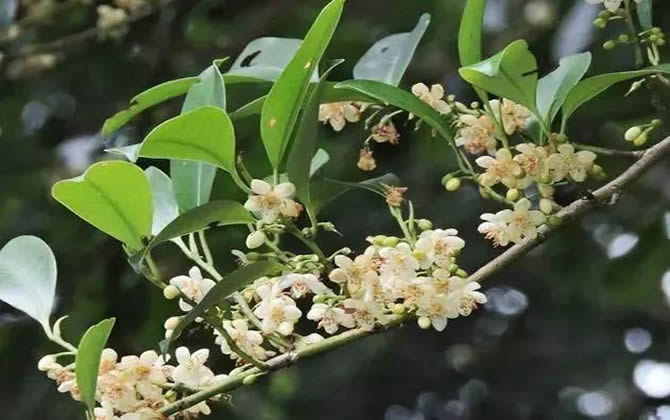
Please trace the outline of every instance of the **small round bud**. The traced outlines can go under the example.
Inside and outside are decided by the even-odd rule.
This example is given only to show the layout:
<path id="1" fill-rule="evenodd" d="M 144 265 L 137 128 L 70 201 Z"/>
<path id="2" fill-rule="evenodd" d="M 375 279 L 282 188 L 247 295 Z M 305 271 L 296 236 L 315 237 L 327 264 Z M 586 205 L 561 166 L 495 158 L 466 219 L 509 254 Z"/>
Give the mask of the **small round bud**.
<path id="1" fill-rule="evenodd" d="M 540 195 L 545 198 L 550 198 L 554 196 L 555 192 L 555 188 L 551 185 L 541 183 L 537 185 Z"/>
<path id="2" fill-rule="evenodd" d="M 618 41 L 621 43 L 628 43 L 630 40 L 630 38 L 628 34 L 620 34 L 618 37 Z"/>
<path id="3" fill-rule="evenodd" d="M 261 247 L 265 242 L 267 238 L 264 232 L 260 230 L 251 233 L 247 236 L 246 240 L 246 244 L 247 248 L 251 249 L 255 249 Z"/>
<path id="4" fill-rule="evenodd" d="M 386 247 L 395 247 L 399 242 L 399 238 L 395 237 L 386 237 L 384 241 L 383 242 L 383 246 Z"/>
<path id="5" fill-rule="evenodd" d="M 180 317 L 175 316 L 168 318 L 164 323 L 164 328 L 167 330 L 172 330 L 176 329 L 180 321 Z"/>
<path id="6" fill-rule="evenodd" d="M 604 10 L 600 12 L 598 16 L 603 19 L 608 19 L 611 17 L 611 13 L 608 10 Z"/>
<path id="7" fill-rule="evenodd" d="M 327 300 L 327 296 L 325 295 L 315 295 L 312 300 L 314 304 L 315 303 L 323 303 Z"/>
<path id="8" fill-rule="evenodd" d="M 450 179 L 454 178 L 454 175 L 450 173 L 448 173 L 442 177 L 441 182 L 443 185 L 447 185 L 446 184 Z"/>
<path id="9" fill-rule="evenodd" d="M 558 217 L 560 216 L 553 215 L 548 218 L 548 224 L 553 227 L 557 227 L 561 225 L 562 223 L 562 218 Z"/>
<path id="10" fill-rule="evenodd" d="M 420 219 L 416 221 L 416 225 L 423 231 L 430 230 L 434 227 L 431 221 L 427 219 Z"/>
<path id="11" fill-rule="evenodd" d="M 604 19 L 600 17 L 594 20 L 593 23 L 594 26 L 600 29 L 604 29 L 607 25 L 607 20 Z"/>
<path id="12" fill-rule="evenodd" d="M 172 285 L 168 285 L 163 289 L 163 293 L 164 297 L 168 300 L 172 300 L 176 298 L 180 295 L 180 291 L 179 290 L 176 286 Z"/>
<path id="13" fill-rule="evenodd" d="M 599 180 L 603 179 L 606 175 L 603 169 L 600 165 L 594 164 L 589 170 L 589 175 Z"/>
<path id="14" fill-rule="evenodd" d="M 636 138 L 642 134 L 642 129 L 638 126 L 633 126 L 628 129 L 625 133 L 624 137 L 626 141 L 631 142 L 635 140 Z"/>
<path id="15" fill-rule="evenodd" d="M 51 369 L 56 363 L 56 358 L 52 355 L 46 355 L 39 360 L 38 365 L 38 370 L 41 371 L 47 371 Z"/>
<path id="16" fill-rule="evenodd" d="M 250 385 L 255 383 L 259 375 L 249 375 L 244 378 L 242 382 L 243 382 L 244 385 Z"/>
<path id="17" fill-rule="evenodd" d="M 401 315 L 404 313 L 405 313 L 406 308 L 404 304 L 398 303 L 393 306 L 393 313 L 397 315 Z"/>
<path id="18" fill-rule="evenodd" d="M 608 40 L 603 44 L 603 48 L 606 50 L 613 50 L 616 46 L 616 42 L 612 40 Z"/>
<path id="19" fill-rule="evenodd" d="M 452 178 L 446 182 L 445 187 L 447 191 L 453 192 L 459 189 L 461 185 L 461 180 L 458 178 Z"/>
<path id="20" fill-rule="evenodd" d="M 659 119 L 654 119 L 649 123 L 654 127 L 659 127 L 663 124 L 661 120 Z"/>
<path id="21" fill-rule="evenodd" d="M 659 36 L 655 34 L 653 34 L 649 36 L 649 40 L 650 42 L 655 43 L 659 40 Z"/>
<path id="22" fill-rule="evenodd" d="M 468 277 L 468 273 L 464 270 L 459 268 L 456 272 L 456 276 L 463 278 L 467 278 Z"/>
<path id="23" fill-rule="evenodd" d="M 448 271 L 450 274 L 454 274 L 459 270 L 459 266 L 457 264 L 453 263 L 448 266 Z"/>
<path id="24" fill-rule="evenodd" d="M 477 101 L 473 101 L 470 105 L 471 108 L 474 109 L 479 109 L 480 105 L 481 104 Z"/>
<path id="25" fill-rule="evenodd" d="M 654 43 L 658 46 L 661 47 L 665 45 L 666 44 L 666 40 L 664 38 L 660 38 Z"/>
<path id="26" fill-rule="evenodd" d="M 515 202 L 520 199 L 521 194 L 519 190 L 515 188 L 511 189 L 509 189 L 506 194 L 506 198 L 510 201 Z"/>
<path id="27" fill-rule="evenodd" d="M 542 198 L 539 203 L 540 210 L 545 214 L 550 214 L 553 212 L 554 204 L 552 200 L 546 198 Z"/>
<path id="28" fill-rule="evenodd" d="M 661 28 L 657 27 L 653 27 L 651 30 L 651 33 L 654 34 L 658 35 L 662 34 L 662 32 Z"/>
<path id="29" fill-rule="evenodd" d="M 633 144 L 638 147 L 642 146 L 648 141 L 648 137 L 646 132 L 643 132 L 642 134 L 633 140 Z"/>
<path id="30" fill-rule="evenodd" d="M 421 261 L 425 259 L 426 258 L 426 254 L 424 251 L 417 249 L 416 249 L 412 251 L 413 256 L 418 260 Z"/>
<path id="31" fill-rule="evenodd" d="M 418 318 L 417 323 L 420 328 L 425 330 L 430 328 L 431 326 L 431 322 L 429 318 L 424 316 Z"/>
<path id="32" fill-rule="evenodd" d="M 387 238 L 387 236 L 383 235 L 378 235 L 373 238 L 373 243 L 378 246 L 383 246 L 384 244 L 384 242 Z"/>

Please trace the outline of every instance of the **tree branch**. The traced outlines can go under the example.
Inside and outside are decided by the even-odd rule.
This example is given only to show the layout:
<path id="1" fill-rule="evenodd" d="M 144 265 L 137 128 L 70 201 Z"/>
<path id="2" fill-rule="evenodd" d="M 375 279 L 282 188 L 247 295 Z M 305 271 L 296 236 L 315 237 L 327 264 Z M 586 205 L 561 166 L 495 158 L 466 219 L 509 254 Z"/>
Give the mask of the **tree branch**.
<path id="1" fill-rule="evenodd" d="M 215 396 L 235 389 L 252 382 L 254 377 L 293 365 L 299 360 L 314 356 L 334 349 L 367 336 L 401 326 L 411 316 L 407 315 L 392 315 L 386 324 L 373 330 L 353 329 L 321 341 L 281 355 L 267 361 L 264 370 L 255 367 L 233 376 L 229 377 L 218 385 L 200 391 L 166 406 L 159 410 L 162 415 L 169 416 Z M 577 200 L 555 214 L 564 222 L 571 221 L 598 206 L 614 204 L 624 189 L 641 177 L 646 171 L 659 161 L 670 154 L 670 136 L 659 143 L 645 151 L 640 158 L 618 177 L 594 192 L 592 198 Z M 469 277 L 470 281 L 480 282 L 495 274 L 545 241 L 556 228 L 545 225 L 539 229 L 539 235 L 534 239 L 526 239 L 513 246 L 491 261 L 483 266 Z"/>

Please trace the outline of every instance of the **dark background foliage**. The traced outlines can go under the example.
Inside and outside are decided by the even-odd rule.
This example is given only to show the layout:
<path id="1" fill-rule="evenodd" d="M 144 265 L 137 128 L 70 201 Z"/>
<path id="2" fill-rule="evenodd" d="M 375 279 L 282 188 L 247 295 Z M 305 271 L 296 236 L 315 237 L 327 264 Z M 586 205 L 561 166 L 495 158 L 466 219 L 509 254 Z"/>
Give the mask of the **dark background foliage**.
<path id="1" fill-rule="evenodd" d="M 670 298 L 670 167 L 666 161 L 641 180 L 616 208 L 598 210 L 564 230 L 516 264 L 485 283 L 490 303 L 471 317 L 452 322 L 444 333 L 424 332 L 413 325 L 357 343 L 266 378 L 233 394 L 233 407 L 219 407 L 212 418 L 265 419 L 387 419 L 391 420 L 512 419 L 670 419 L 670 343 L 668 302 Z M 137 118 L 115 138 L 105 140 L 98 133 L 104 119 L 124 107 L 132 95 L 162 81 L 197 74 L 214 58 L 237 55 L 248 42 L 260 36 L 301 37 L 325 2 L 318 0 L 181 1 L 176 1 L 134 24 L 126 38 L 98 43 L 95 37 L 57 49 L 58 64 L 42 72 L 12 72 L 7 59 L 0 78 L 0 244 L 22 233 L 42 236 L 54 249 L 59 262 L 57 315 L 70 314 L 64 332 L 75 342 L 88 325 L 110 315 L 118 318 L 111 342 L 124 355 L 154 347 L 163 334 L 162 321 L 178 310 L 130 269 L 118 244 L 78 219 L 49 198 L 52 182 L 81 173 L 89 163 L 104 158 L 103 147 L 134 143 L 159 122 L 179 111 L 179 102 L 171 102 Z M 351 0 L 327 57 L 349 60 L 334 72 L 333 79 L 348 79 L 354 63 L 374 41 L 390 33 L 410 30 L 422 12 L 432 13 L 433 22 L 405 78 L 406 87 L 418 81 L 443 83 L 465 103 L 474 98 L 457 75 L 456 36 L 463 0 Z M 488 56 L 515 38 L 527 37 L 544 73 L 552 68 L 561 55 L 592 49 L 594 53 L 593 73 L 632 68 L 631 50 L 602 51 L 600 44 L 618 34 L 619 24 L 597 32 L 590 23 L 600 9 L 581 0 L 490 0 L 485 49 Z M 457 227 L 468 243 L 462 262 L 472 271 L 497 254 L 476 232 L 478 214 L 496 209 L 468 185 L 455 193 L 444 192 L 439 179 L 454 166 L 446 146 L 425 130 L 415 133 L 405 130 L 400 146 L 377 147 L 378 174 L 394 170 L 405 183 L 421 217 L 431 218 L 438 227 Z M 83 419 L 82 410 L 35 369 L 38 358 L 55 348 L 45 340 L 37 324 L 0 303 L 0 419 Z M 624 99 L 627 86 L 619 86 L 577 114 L 570 127 L 571 138 L 598 145 L 624 148 L 623 131 L 630 125 L 657 117 L 667 122 L 666 99 L 657 88 L 644 88 Z M 367 234 L 395 232 L 382 201 L 355 191 L 328 208 L 323 216 L 335 222 L 348 240 L 326 236 L 323 244 L 329 251 L 345 245 L 361 250 Z M 337 136 L 324 128 L 320 143 L 333 157 L 326 169 L 330 175 L 351 180 L 366 177 L 355 167 L 359 146 L 367 134 L 356 124 Z M 8 55 L 94 26 L 95 11 L 82 7 L 31 30 L 25 44 L 8 47 Z M 248 164 L 259 178 L 267 170 L 258 136 L 258 120 L 252 117 L 237 128 Z M 211 234 L 222 268 L 234 266 L 229 250 L 239 246 L 245 234 L 232 228 Z M 168 245 L 157 256 L 165 276 L 184 272 L 189 265 Z M 670 7 L 662 0 L 656 0 L 656 24 L 670 30 Z M 242 198 L 222 175 L 215 185 L 215 196 Z M 616 175 L 629 162 L 602 158 L 607 174 Z M 207 345 L 208 336 L 197 330 L 185 337 L 190 346 Z M 252 98 L 260 93 L 230 89 L 238 97 Z M 228 366 L 216 350 L 212 362 Z"/>

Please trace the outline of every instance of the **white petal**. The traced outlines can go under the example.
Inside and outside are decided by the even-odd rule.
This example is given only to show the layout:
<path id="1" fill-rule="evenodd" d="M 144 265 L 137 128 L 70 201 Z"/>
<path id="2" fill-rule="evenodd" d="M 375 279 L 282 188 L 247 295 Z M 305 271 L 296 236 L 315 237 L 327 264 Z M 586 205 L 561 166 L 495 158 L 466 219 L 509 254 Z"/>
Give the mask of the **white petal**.
<path id="1" fill-rule="evenodd" d="M 255 194 L 260 195 L 264 195 L 268 194 L 272 191 L 272 187 L 266 182 L 262 180 L 255 179 L 251 181 L 251 189 Z"/>

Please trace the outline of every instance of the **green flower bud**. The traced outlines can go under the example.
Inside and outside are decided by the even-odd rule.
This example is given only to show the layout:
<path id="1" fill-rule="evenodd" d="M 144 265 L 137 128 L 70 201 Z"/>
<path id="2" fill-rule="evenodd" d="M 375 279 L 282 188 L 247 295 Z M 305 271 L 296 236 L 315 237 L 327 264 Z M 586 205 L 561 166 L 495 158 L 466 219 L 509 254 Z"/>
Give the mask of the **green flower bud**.
<path id="1" fill-rule="evenodd" d="M 172 300 L 176 298 L 180 295 L 180 291 L 179 290 L 176 286 L 172 285 L 169 285 L 163 289 L 163 293 L 165 298 L 168 300 Z"/>
<path id="2" fill-rule="evenodd" d="M 450 274 L 454 274 L 459 270 L 459 266 L 457 264 L 453 263 L 448 266 L 448 271 Z"/>
<path id="3" fill-rule="evenodd" d="M 539 183 L 537 186 L 541 196 L 545 198 L 551 198 L 553 197 L 555 193 L 555 188 L 551 185 Z"/>
<path id="4" fill-rule="evenodd" d="M 643 146 L 648 140 L 648 137 L 647 132 L 644 132 L 636 138 L 634 139 L 633 144 L 637 147 Z"/>
<path id="5" fill-rule="evenodd" d="M 477 101 L 473 101 L 470 105 L 471 108 L 474 109 L 478 109 L 480 107 L 480 103 Z"/>
<path id="6" fill-rule="evenodd" d="M 635 140 L 636 138 L 642 134 L 642 129 L 638 126 L 633 126 L 628 129 L 625 133 L 624 137 L 626 141 L 631 142 Z"/>
<path id="7" fill-rule="evenodd" d="M 553 215 L 548 218 L 548 224 L 553 227 L 557 227 L 561 225 L 563 221 L 562 220 L 559 216 Z"/>
<path id="8" fill-rule="evenodd" d="M 425 259 L 426 257 L 426 255 L 424 251 L 418 249 L 414 249 L 412 253 L 415 258 L 419 261 L 421 261 Z"/>
<path id="9" fill-rule="evenodd" d="M 651 33 L 654 34 L 659 35 L 663 33 L 663 31 L 658 27 L 654 27 L 651 29 Z"/>
<path id="10" fill-rule="evenodd" d="M 662 121 L 659 119 L 654 119 L 649 123 L 654 127 L 660 127 L 662 125 Z"/>
<path id="11" fill-rule="evenodd" d="M 445 175 L 444 175 L 441 181 L 441 182 L 444 186 L 450 179 L 454 178 L 454 175 L 450 173 Z"/>
<path id="12" fill-rule="evenodd" d="M 383 235 L 378 235 L 373 238 L 373 243 L 378 246 L 383 246 L 384 242 L 387 238 L 387 236 Z"/>
<path id="13" fill-rule="evenodd" d="M 423 231 L 427 230 L 431 230 L 433 227 L 433 225 L 431 221 L 427 219 L 420 219 L 416 221 L 416 225 Z"/>
<path id="14" fill-rule="evenodd" d="M 242 382 L 245 385 L 250 385 L 255 383 L 259 375 L 249 375 L 244 378 Z"/>
<path id="15" fill-rule="evenodd" d="M 593 23 L 594 26 L 600 29 L 604 29 L 607 25 L 607 20 L 604 19 L 600 17 L 594 20 Z"/>
<path id="16" fill-rule="evenodd" d="M 629 35 L 625 34 L 622 34 L 618 36 L 618 41 L 621 43 L 627 43 L 631 40 L 630 39 Z"/>
<path id="17" fill-rule="evenodd" d="M 418 317 L 417 323 L 420 328 L 425 330 L 430 328 L 431 326 L 431 322 L 429 318 L 427 317 L 423 317 L 423 316 L 419 318 Z"/>
<path id="18" fill-rule="evenodd" d="M 398 303 L 393 306 L 393 313 L 397 315 L 401 315 L 406 312 L 405 311 L 406 309 L 404 304 Z"/>
<path id="19" fill-rule="evenodd" d="M 491 197 L 490 193 L 483 187 L 480 187 L 479 190 L 481 196 L 485 199 L 490 199 Z"/>
<path id="20" fill-rule="evenodd" d="M 327 296 L 325 295 L 315 295 L 312 300 L 313 300 L 313 303 L 323 303 L 327 300 Z"/>
<path id="21" fill-rule="evenodd" d="M 515 202 L 520 198 L 521 194 L 519 190 L 515 188 L 511 189 L 509 189 L 506 194 L 507 201 L 508 200 L 514 202 Z"/>
<path id="22" fill-rule="evenodd" d="M 547 198 L 542 198 L 539 203 L 540 210 L 547 215 L 552 213 L 553 211 L 554 205 L 553 201 Z"/>
<path id="23" fill-rule="evenodd" d="M 611 17 L 611 13 L 607 10 L 604 10 L 600 12 L 598 16 L 601 18 L 606 20 L 610 18 Z"/>
<path id="24" fill-rule="evenodd" d="M 597 179 L 597 180 L 601 180 L 606 177 L 606 175 L 603 169 L 600 165 L 594 164 L 589 170 L 589 175 Z"/>
<path id="25" fill-rule="evenodd" d="M 660 47 L 664 46 L 666 44 L 666 40 L 664 38 L 660 38 L 656 41 L 656 45 Z"/>
<path id="26" fill-rule="evenodd" d="M 457 274 L 455 275 L 462 278 L 466 278 L 468 277 L 468 273 L 464 270 L 459 268 L 455 274 Z"/>
<path id="27" fill-rule="evenodd" d="M 395 247 L 399 242 L 400 241 L 399 238 L 395 237 L 386 237 L 386 239 L 384 240 L 382 245 L 385 247 Z"/>
<path id="28" fill-rule="evenodd" d="M 603 48 L 606 50 L 613 50 L 616 46 L 616 42 L 612 40 L 608 40 L 603 44 Z"/>
<path id="29" fill-rule="evenodd" d="M 445 187 L 447 191 L 453 192 L 459 189 L 461 185 L 461 180 L 458 178 L 452 178 L 446 182 Z"/>
<path id="30" fill-rule="evenodd" d="M 250 261 L 256 261 L 260 258 L 260 254 L 256 252 L 250 252 L 246 254 L 247 259 Z"/>
<path id="31" fill-rule="evenodd" d="M 649 36 L 649 40 L 650 42 L 655 43 L 659 40 L 659 36 L 655 34 L 653 34 Z"/>

